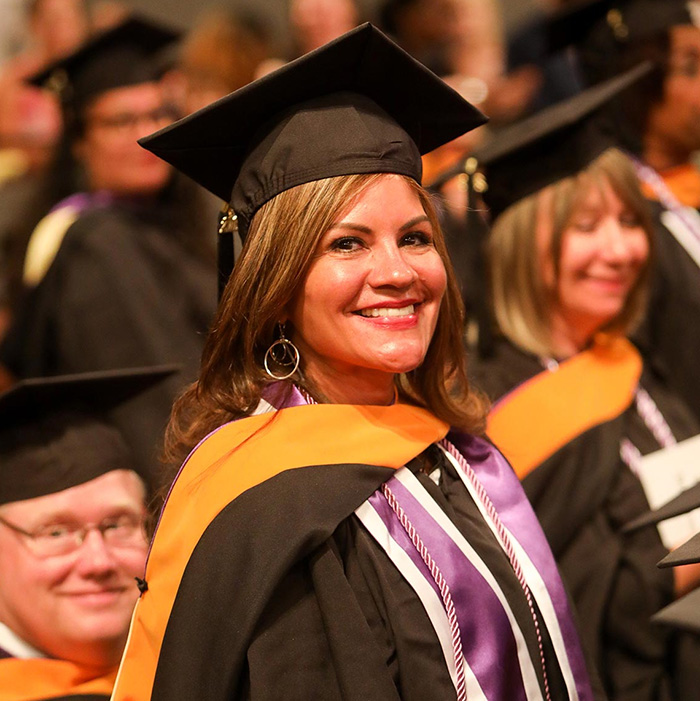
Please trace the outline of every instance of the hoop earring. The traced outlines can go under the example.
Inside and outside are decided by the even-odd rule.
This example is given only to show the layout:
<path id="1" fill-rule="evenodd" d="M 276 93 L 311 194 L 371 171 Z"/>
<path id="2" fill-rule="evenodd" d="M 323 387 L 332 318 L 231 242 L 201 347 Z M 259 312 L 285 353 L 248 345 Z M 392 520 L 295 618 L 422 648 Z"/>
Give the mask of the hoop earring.
<path id="1" fill-rule="evenodd" d="M 264 368 L 267 374 L 272 378 L 279 381 L 290 378 L 298 369 L 300 362 L 300 354 L 293 342 L 286 338 L 284 334 L 284 323 L 278 323 L 280 338 L 273 342 L 266 352 L 264 358 Z M 292 368 L 285 374 L 276 374 L 270 368 L 271 362 L 285 369 Z"/>

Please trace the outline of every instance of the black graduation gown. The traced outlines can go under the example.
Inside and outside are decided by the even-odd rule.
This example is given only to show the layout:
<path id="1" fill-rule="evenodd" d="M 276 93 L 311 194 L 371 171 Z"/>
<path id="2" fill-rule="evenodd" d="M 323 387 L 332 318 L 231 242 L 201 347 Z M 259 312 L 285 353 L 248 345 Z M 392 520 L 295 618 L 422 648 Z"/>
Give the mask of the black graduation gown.
<path id="1" fill-rule="evenodd" d="M 655 564 L 668 553 L 653 526 L 623 535 L 621 527 L 650 508 L 640 483 L 622 461 L 619 454 L 621 438 L 626 437 L 644 454 L 661 448 L 633 407 L 613 420 L 599 424 L 577 437 L 531 471 L 522 484 L 539 518 L 577 610 L 582 639 L 595 662 L 611 701 L 634 701 L 684 699 L 681 677 L 688 671 L 676 655 L 677 646 L 690 643 L 650 624 L 649 617 L 673 600 L 673 574 L 668 570 L 659 570 Z M 539 360 L 500 338 L 490 359 L 471 358 L 472 381 L 495 401 L 543 370 Z M 677 397 L 660 386 L 648 373 L 643 373 L 641 385 L 650 393 L 678 440 L 696 435 L 700 430 L 692 415 Z M 692 640 L 689 657 L 697 667 L 700 650 Z"/>
<path id="2" fill-rule="evenodd" d="M 651 367 L 686 403 L 700 422 L 700 310 L 700 268 L 683 247 L 661 222 L 660 217 L 664 210 L 658 203 L 652 203 L 655 226 L 655 261 L 652 273 L 651 295 L 646 319 L 633 338 Z"/>
<path id="3" fill-rule="evenodd" d="M 68 228 L 57 254 L 40 283 L 29 292 L 0 348 L 0 361 L 18 378 L 175 363 L 182 365 L 182 372 L 119 409 L 115 419 L 146 470 L 155 462 L 157 446 L 169 416 L 172 401 L 186 383 L 196 378 L 202 346 L 216 306 L 216 270 L 189 255 L 173 238 L 170 223 L 163 212 L 151 207 L 116 204 L 86 211 Z"/>

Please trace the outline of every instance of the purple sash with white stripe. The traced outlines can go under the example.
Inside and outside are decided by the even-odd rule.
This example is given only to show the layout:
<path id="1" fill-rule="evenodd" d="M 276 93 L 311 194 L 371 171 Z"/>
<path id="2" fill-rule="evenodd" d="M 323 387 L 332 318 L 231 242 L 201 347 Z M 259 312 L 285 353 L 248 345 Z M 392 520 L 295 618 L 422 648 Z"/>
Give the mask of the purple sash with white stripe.
<path id="1" fill-rule="evenodd" d="M 386 483 L 420 538 L 449 588 L 461 635 L 467 699 L 523 701 L 542 698 L 537 673 L 518 624 L 500 587 L 484 563 L 412 474 L 404 468 Z M 540 527 L 519 482 L 503 457 L 487 441 L 453 433 L 450 438 L 458 445 L 487 492 L 517 549 L 519 559 L 529 587 L 538 605 L 542 624 L 546 625 L 571 698 L 587 701 L 593 698 L 584 662 L 566 598 L 555 563 Z M 419 596 L 438 635 L 449 670 L 459 694 L 459 688 L 447 614 L 438 602 L 440 595 L 435 579 L 382 491 L 378 491 L 355 512 Z M 456 465 L 468 491 L 474 493 L 461 468 Z"/>
<path id="2" fill-rule="evenodd" d="M 567 597 L 553 555 L 537 518 L 524 493 L 521 483 L 504 457 L 488 441 L 458 432 L 452 432 L 447 436 L 471 465 L 495 506 L 503 523 L 522 547 L 544 582 L 555 613 L 559 631 L 554 631 L 549 620 L 545 617 L 551 635 L 560 632 L 571 672 L 575 681 L 577 693 L 581 701 L 593 698 L 583 654 Z M 544 603 L 537 594 L 539 590 L 530 582 L 540 609 L 544 611 Z M 560 665 L 564 667 L 565 660 L 559 658 Z"/>

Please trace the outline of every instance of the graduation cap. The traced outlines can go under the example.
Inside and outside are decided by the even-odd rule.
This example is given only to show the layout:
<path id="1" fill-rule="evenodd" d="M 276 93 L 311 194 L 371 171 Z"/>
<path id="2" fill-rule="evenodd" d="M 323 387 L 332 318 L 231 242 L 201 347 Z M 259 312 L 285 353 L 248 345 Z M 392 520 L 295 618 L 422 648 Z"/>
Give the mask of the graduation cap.
<path id="1" fill-rule="evenodd" d="M 231 207 L 227 219 L 236 218 L 238 233 L 244 239 L 254 212 L 280 192 L 307 182 L 342 175 L 385 172 L 407 175 L 420 182 L 422 172 L 421 155 L 484 123 L 487 119 L 461 96 L 370 24 L 364 24 L 339 38 L 140 141 L 142 145 L 228 203 Z M 233 263 L 229 252 L 220 261 L 220 280 L 227 280 Z M 224 221 L 219 233 L 228 229 Z"/>
<path id="2" fill-rule="evenodd" d="M 655 525 L 663 521 L 686 513 L 700 507 L 700 483 L 697 483 L 657 509 L 648 511 L 623 526 L 622 533 L 628 533 L 649 525 Z"/>
<path id="3" fill-rule="evenodd" d="M 589 81 L 599 81 L 629 65 L 643 58 L 654 60 L 662 70 L 663 50 L 660 41 L 671 27 L 678 25 L 700 24 L 700 0 L 614 0 L 606 14 L 590 30 L 577 46 L 579 62 Z"/>
<path id="4" fill-rule="evenodd" d="M 162 71 L 157 59 L 159 52 L 179 37 L 178 32 L 140 16 L 133 16 L 118 25 L 91 38 L 74 52 L 54 62 L 29 79 L 32 84 L 51 89 L 58 94 L 64 106 L 79 109 L 91 99 L 107 90 L 154 81 Z"/>
<path id="5" fill-rule="evenodd" d="M 115 469 L 135 470 L 135 461 L 118 430 L 109 424 L 107 413 L 122 403 L 148 389 L 175 372 L 179 367 L 170 365 L 150 368 L 108 371 L 23 380 L 0 396 L 0 504 L 23 500 L 54 493 L 84 483 Z"/>
<path id="6" fill-rule="evenodd" d="M 520 122 L 496 132 L 485 146 L 437 178 L 430 186 L 437 187 L 462 172 L 474 173 L 478 166 L 486 169 L 486 182 L 481 185 L 483 198 L 495 218 L 514 203 L 584 169 L 607 149 L 617 145 L 616 135 L 599 119 L 602 109 L 614 98 L 649 71 L 649 64 L 642 64 L 625 73 L 544 110 Z"/>
<path id="7" fill-rule="evenodd" d="M 687 541 L 673 550 L 657 564 L 658 567 L 665 568 L 689 564 L 700 562 L 700 533 L 695 535 Z M 696 508 L 700 505 L 696 504 Z"/>
<path id="8" fill-rule="evenodd" d="M 536 18 L 519 29 L 509 40 L 509 64 L 511 69 L 525 63 L 538 63 L 545 59 L 581 42 L 606 15 L 615 0 L 578 0 L 574 2 L 567 2 L 552 12 Z"/>
<path id="9" fill-rule="evenodd" d="M 666 31 L 672 27 L 678 25 L 697 24 L 699 19 L 700 3 L 696 0 L 616 0 L 606 14 L 603 32 L 607 31 L 614 40 L 622 44 L 635 42 Z"/>
<path id="10" fill-rule="evenodd" d="M 671 604 L 662 609 L 651 618 L 652 622 L 658 624 L 695 633 L 700 633 L 700 589 L 695 589 L 688 594 L 675 601 Z"/>

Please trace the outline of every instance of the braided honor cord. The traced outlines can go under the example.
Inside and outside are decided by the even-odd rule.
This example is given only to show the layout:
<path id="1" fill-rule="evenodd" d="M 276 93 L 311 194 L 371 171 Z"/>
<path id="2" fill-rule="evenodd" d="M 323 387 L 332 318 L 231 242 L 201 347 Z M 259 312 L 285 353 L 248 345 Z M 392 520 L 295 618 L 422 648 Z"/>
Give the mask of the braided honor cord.
<path id="1" fill-rule="evenodd" d="M 461 634 L 456 612 L 449 587 L 437 565 L 388 485 L 384 483 L 381 488 L 382 492 L 414 546 L 428 568 L 439 590 L 449 622 L 456 670 L 457 701 L 466 701 L 467 697 L 466 690 Z"/>
<path id="2" fill-rule="evenodd" d="M 464 457 L 448 439 L 443 439 L 440 444 L 458 463 L 467 477 L 495 527 L 498 538 L 510 562 L 512 568 L 525 595 L 532 617 L 536 633 L 541 664 L 546 701 L 551 701 L 544 651 L 539 621 L 534 607 L 532 595 L 517 557 L 510 537 L 486 491 L 474 471 Z"/>

